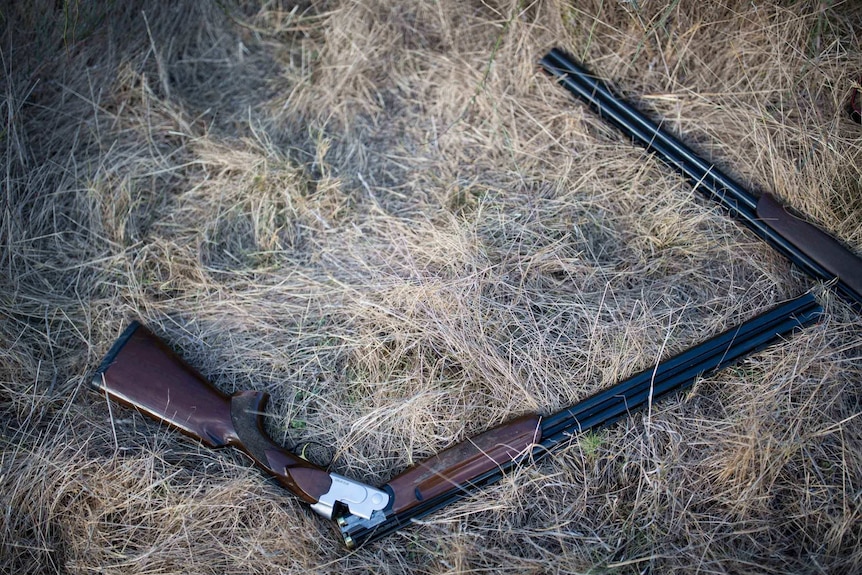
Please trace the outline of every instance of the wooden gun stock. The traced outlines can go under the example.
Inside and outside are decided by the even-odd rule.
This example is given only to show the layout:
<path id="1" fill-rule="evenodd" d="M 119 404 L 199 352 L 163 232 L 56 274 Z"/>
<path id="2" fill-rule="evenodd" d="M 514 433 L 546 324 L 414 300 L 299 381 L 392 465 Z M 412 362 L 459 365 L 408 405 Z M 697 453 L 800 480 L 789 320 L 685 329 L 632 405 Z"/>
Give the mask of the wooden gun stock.
<path id="1" fill-rule="evenodd" d="M 262 413 L 268 397 L 264 392 L 244 391 L 228 396 L 214 387 L 199 373 L 174 353 L 156 335 L 135 321 L 125 331 L 111 349 L 93 377 L 92 384 L 115 401 L 134 408 L 150 417 L 173 427 L 213 448 L 230 445 L 243 451 L 258 465 L 285 487 L 307 503 L 316 504 L 330 489 L 332 478 L 326 471 L 298 457 L 274 443 L 264 431 Z"/>

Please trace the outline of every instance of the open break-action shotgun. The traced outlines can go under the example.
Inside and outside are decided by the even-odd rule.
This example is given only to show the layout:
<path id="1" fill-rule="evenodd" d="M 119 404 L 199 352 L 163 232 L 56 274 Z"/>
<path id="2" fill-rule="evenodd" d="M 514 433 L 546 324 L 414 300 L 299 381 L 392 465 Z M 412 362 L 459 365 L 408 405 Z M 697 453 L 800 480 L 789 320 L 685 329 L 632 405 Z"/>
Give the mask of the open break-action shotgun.
<path id="1" fill-rule="evenodd" d="M 789 335 L 793 330 L 816 321 L 823 309 L 808 294 L 781 305 L 622 382 L 558 412 L 546 416 L 526 415 L 466 440 L 414 466 L 378 488 L 326 471 L 275 444 L 266 434 L 262 417 L 267 395 L 247 390 L 230 396 L 219 391 L 147 329 L 136 322 L 128 327 L 111 349 L 93 377 L 93 384 L 110 398 L 130 406 L 213 447 L 232 445 L 246 453 L 253 461 L 322 516 L 332 519 L 348 548 L 382 537 L 496 481 L 518 464 L 543 457 L 556 446 L 570 442 L 578 433 L 602 428 L 651 402 L 690 386 L 700 377 L 713 373 Z M 759 235 L 813 277 L 834 282 L 839 294 L 858 307 L 862 304 L 862 267 L 858 258 L 825 232 L 788 213 L 767 193 L 758 199 L 613 94 L 605 84 L 589 74 L 559 50 L 553 50 L 541 60 L 542 67 L 611 122 L 693 180 L 698 189 L 712 196 Z"/>
<path id="2" fill-rule="evenodd" d="M 579 433 L 602 428 L 655 400 L 691 386 L 699 377 L 709 375 L 783 339 L 796 329 L 816 321 L 823 310 L 810 293 L 778 306 L 561 411 L 545 416 L 525 415 L 466 440 L 414 466 L 378 488 L 326 471 L 274 443 L 265 432 L 262 415 L 267 395 L 259 391 L 242 391 L 229 396 L 218 390 L 145 327 L 134 321 L 113 345 L 92 378 L 93 385 L 111 399 L 134 408 L 197 439 L 210 447 L 234 446 L 247 454 L 256 464 L 321 515 L 333 520 L 345 544 L 352 548 L 392 532 L 498 480 L 519 463 L 537 460 L 559 445 L 568 443 Z"/>

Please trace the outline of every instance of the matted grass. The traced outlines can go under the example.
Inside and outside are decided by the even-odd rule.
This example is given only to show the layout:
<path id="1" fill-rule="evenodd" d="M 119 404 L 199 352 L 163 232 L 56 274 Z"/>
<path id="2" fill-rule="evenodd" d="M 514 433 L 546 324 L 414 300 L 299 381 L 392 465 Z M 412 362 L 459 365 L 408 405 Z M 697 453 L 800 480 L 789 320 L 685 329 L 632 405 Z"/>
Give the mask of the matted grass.
<path id="1" fill-rule="evenodd" d="M 553 45 L 568 49 L 720 166 L 756 190 L 770 190 L 857 250 L 862 246 L 862 129 L 843 108 L 862 71 L 862 9 L 857 2 L 435 2 L 189 2 L 19 2 L 2 4 L 0 289 L 0 573 L 450 573 L 483 572 L 538 573 L 846 573 L 862 569 L 861 318 L 708 203 L 674 173 L 627 142 L 537 70 L 537 59 Z M 325 524 L 236 453 L 210 451 L 89 390 L 88 375 L 129 320 L 139 317 L 225 392 L 253 388 L 273 394 L 266 421 L 273 438 L 352 478 L 379 484 L 417 460 L 521 413 L 552 412 L 810 288 L 818 290 L 830 314 L 824 322 L 606 431 L 576 439 L 553 457 L 378 543 L 348 553 Z"/>

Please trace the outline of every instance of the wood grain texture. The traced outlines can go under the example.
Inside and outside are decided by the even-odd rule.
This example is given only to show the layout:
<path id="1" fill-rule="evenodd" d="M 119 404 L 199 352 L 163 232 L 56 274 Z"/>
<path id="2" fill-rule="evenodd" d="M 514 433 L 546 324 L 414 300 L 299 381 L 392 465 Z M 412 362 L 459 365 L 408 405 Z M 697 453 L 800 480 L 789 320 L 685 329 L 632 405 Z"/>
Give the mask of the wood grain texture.
<path id="1" fill-rule="evenodd" d="M 399 513 L 462 484 L 494 468 L 511 461 L 524 453 L 527 448 L 541 439 L 539 416 L 527 415 L 468 439 L 421 462 L 391 480 L 388 484 L 394 494 L 393 512 Z"/>

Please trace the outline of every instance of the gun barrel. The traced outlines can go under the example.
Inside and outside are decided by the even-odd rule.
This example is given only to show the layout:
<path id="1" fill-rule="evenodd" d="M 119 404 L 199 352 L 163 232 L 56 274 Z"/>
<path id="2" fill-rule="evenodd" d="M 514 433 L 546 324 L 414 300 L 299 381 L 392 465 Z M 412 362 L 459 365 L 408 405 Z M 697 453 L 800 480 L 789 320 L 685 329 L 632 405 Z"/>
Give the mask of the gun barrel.
<path id="1" fill-rule="evenodd" d="M 385 520 L 372 527 L 349 515 L 336 516 L 342 537 L 351 548 L 380 538 L 401 528 L 497 481 L 522 461 L 539 459 L 561 444 L 569 441 L 579 433 L 600 429 L 641 408 L 653 399 L 659 399 L 689 387 L 699 378 L 716 372 L 782 339 L 797 329 L 817 321 L 824 311 L 812 295 L 808 294 L 780 305 L 714 337 L 581 402 L 541 419 L 536 444 L 505 461 L 495 459 L 492 466 L 480 474 L 469 479 L 461 477 L 450 482 L 450 488 L 433 496 L 414 502 L 403 511 L 387 510 Z M 391 480 L 383 489 L 393 492 L 392 485 L 397 486 L 397 492 L 409 488 L 402 485 L 416 470 L 410 469 Z M 450 475 L 444 470 L 438 471 L 444 479 Z M 458 444 L 446 451 L 458 451 Z"/>

